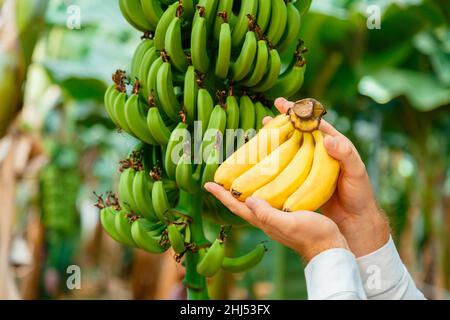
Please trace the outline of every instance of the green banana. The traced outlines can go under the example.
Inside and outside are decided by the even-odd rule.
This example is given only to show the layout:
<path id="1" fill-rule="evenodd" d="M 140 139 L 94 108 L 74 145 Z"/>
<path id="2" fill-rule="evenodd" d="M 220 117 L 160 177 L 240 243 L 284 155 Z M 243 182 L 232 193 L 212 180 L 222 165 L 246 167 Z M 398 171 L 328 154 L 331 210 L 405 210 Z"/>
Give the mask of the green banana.
<path id="1" fill-rule="evenodd" d="M 233 130 L 234 130 L 238 129 L 239 125 L 239 105 L 237 100 L 235 96 L 231 95 L 229 95 L 226 99 L 226 106 L 227 120 L 226 129 Z"/>
<path id="2" fill-rule="evenodd" d="M 194 66 L 189 66 L 186 72 L 184 84 L 184 110 L 186 114 L 186 122 L 189 124 L 193 124 L 195 120 L 196 114 L 196 110 L 198 90 L 196 71 Z"/>
<path id="3" fill-rule="evenodd" d="M 215 22 L 217 11 L 218 4 L 220 0 L 200 0 L 197 6 L 197 13 L 196 11 L 193 22 L 194 25 L 197 21 L 199 17 L 203 16 L 205 17 L 206 27 L 207 32 L 213 28 L 213 23 Z"/>
<path id="4" fill-rule="evenodd" d="M 154 105 L 159 106 L 161 105 L 157 92 L 157 75 L 159 70 L 164 62 L 162 58 L 163 57 L 160 57 L 154 61 L 149 70 L 147 79 L 146 81 L 147 85 L 144 91 L 145 93 L 145 97 L 151 97 Z"/>
<path id="5" fill-rule="evenodd" d="M 113 113 L 120 128 L 127 132 L 127 133 L 132 134 L 132 132 L 127 123 L 125 115 L 125 104 L 127 99 L 127 95 L 126 92 L 121 91 L 117 96 L 114 101 L 113 104 Z"/>
<path id="6" fill-rule="evenodd" d="M 197 121 L 199 121 L 201 125 L 202 138 L 205 133 L 209 124 L 209 121 L 214 107 L 214 103 L 213 99 L 207 89 L 201 87 L 198 91 L 197 105 L 198 113 Z"/>
<path id="7" fill-rule="evenodd" d="M 222 269 L 226 270 L 226 271 L 234 273 L 238 273 L 245 272 L 253 268 L 261 262 L 267 250 L 263 244 L 259 244 L 250 252 L 240 257 L 235 258 L 231 258 L 225 257 L 222 264 Z"/>
<path id="8" fill-rule="evenodd" d="M 134 201 L 139 212 L 143 217 L 150 221 L 154 222 L 159 220 L 153 208 L 151 194 L 151 183 L 148 174 L 144 169 L 140 171 L 136 172 L 135 176 L 133 180 L 133 189 L 132 187 Z"/>
<path id="9" fill-rule="evenodd" d="M 302 16 L 303 16 L 308 12 L 312 2 L 312 0 L 296 0 L 295 5 L 296 7 L 299 11 Z"/>
<path id="10" fill-rule="evenodd" d="M 228 158 L 235 150 L 236 135 L 236 131 L 239 127 L 240 114 L 239 105 L 237 100 L 235 96 L 231 93 L 226 100 L 226 105 L 227 121 L 225 139 L 225 157 L 223 158 Z"/>
<path id="11" fill-rule="evenodd" d="M 170 137 L 171 132 L 170 128 L 166 126 L 158 108 L 156 107 L 150 107 L 147 116 L 147 125 L 150 133 L 158 144 L 164 146 L 168 144 Z"/>
<path id="12" fill-rule="evenodd" d="M 189 193 L 194 194 L 198 191 L 198 182 L 196 178 L 196 174 L 193 171 L 194 164 L 192 163 L 190 147 L 188 151 L 186 147 L 184 152 L 177 165 L 175 175 L 175 180 L 177 184 L 180 189 Z"/>
<path id="13" fill-rule="evenodd" d="M 180 231 L 177 225 L 173 224 L 170 224 L 167 228 L 169 241 L 175 253 L 180 254 L 184 253 L 186 249 L 185 244 L 184 237 Z"/>
<path id="14" fill-rule="evenodd" d="M 137 247 L 137 246 L 133 239 L 131 232 L 131 224 L 129 214 L 125 211 L 123 210 L 116 213 L 115 218 L 115 226 L 118 236 L 120 237 L 121 243 L 131 247 Z"/>
<path id="15" fill-rule="evenodd" d="M 116 89 L 116 84 L 112 84 L 114 85 L 109 86 L 106 91 L 105 93 L 104 100 L 105 109 L 108 115 L 113 122 L 116 126 L 120 126 L 119 125 L 116 119 L 116 115 L 114 113 L 114 105 L 113 103 L 119 93 Z"/>
<path id="16" fill-rule="evenodd" d="M 132 168 L 127 168 L 121 173 L 119 181 L 118 192 L 121 207 L 133 212 L 137 213 L 138 209 L 133 197 L 133 181 L 135 174 L 135 170 Z"/>
<path id="17" fill-rule="evenodd" d="M 181 111 L 181 107 L 178 101 L 174 90 L 171 66 L 170 62 L 164 62 L 161 66 L 158 71 L 157 78 L 157 89 L 158 99 L 160 100 L 161 106 L 163 110 L 172 121 L 179 122 L 180 118 L 179 112 Z"/>
<path id="18" fill-rule="evenodd" d="M 150 48 L 154 46 L 154 42 L 153 39 L 149 39 L 147 38 L 140 42 L 135 51 L 132 58 L 131 67 L 131 79 L 134 79 L 133 80 L 138 77 L 138 72 L 139 68 L 142 63 L 143 58 L 145 54 Z"/>
<path id="19" fill-rule="evenodd" d="M 254 104 L 255 106 L 255 119 L 256 125 L 255 123 L 255 128 L 257 132 L 262 128 L 263 124 L 263 120 L 267 115 L 266 109 L 268 109 L 259 101 L 258 101 Z"/>
<path id="20" fill-rule="evenodd" d="M 156 0 L 141 0 L 141 4 L 143 13 L 147 20 L 152 26 L 154 31 L 155 30 L 157 26 L 160 19 L 164 12 L 161 6 L 160 1 Z"/>
<path id="21" fill-rule="evenodd" d="M 147 31 L 154 30 L 154 26 L 152 26 L 145 16 L 141 5 L 141 1 L 139 0 L 125 0 L 124 5 L 126 12 L 131 19 L 137 25 L 142 29 Z"/>
<path id="22" fill-rule="evenodd" d="M 266 72 L 269 59 L 269 50 L 267 44 L 265 40 L 259 40 L 258 43 L 257 57 L 254 66 L 253 73 L 243 80 L 242 85 L 248 87 L 252 87 L 259 83 L 263 78 Z"/>
<path id="23" fill-rule="evenodd" d="M 267 98 L 271 99 L 275 99 L 279 97 L 284 97 L 288 99 L 298 92 L 301 88 L 303 84 L 306 65 L 305 61 L 301 55 L 295 58 L 295 61 L 292 66 L 281 75 L 275 84 L 266 94 Z"/>
<path id="24" fill-rule="evenodd" d="M 255 16 L 257 12 L 258 8 L 258 0 L 242 0 L 239 15 L 234 26 L 232 33 L 232 43 L 233 47 L 240 47 L 242 44 L 249 25 L 248 16 L 249 15 Z"/>
<path id="25" fill-rule="evenodd" d="M 136 15 L 134 14 L 130 15 L 128 12 L 127 5 L 127 0 L 119 0 L 119 6 L 122 14 L 126 21 L 136 29 L 145 32 L 152 30 L 151 26 L 147 23 L 145 23 L 141 24 L 142 21 L 136 21 Z M 134 5 L 136 5 L 136 0 L 134 0 Z"/>
<path id="26" fill-rule="evenodd" d="M 269 27 L 267 33 L 267 37 L 270 42 L 272 46 L 276 46 L 282 37 L 284 33 L 286 27 L 287 21 L 287 10 L 286 5 L 284 0 L 273 0 L 272 5 L 272 14 Z"/>
<path id="27" fill-rule="evenodd" d="M 207 24 L 206 19 L 204 16 L 204 10 L 199 6 L 199 17 L 195 21 L 193 25 L 191 37 L 191 55 L 192 63 L 195 69 L 203 73 L 207 72 L 209 67 L 210 61 L 207 50 L 208 47 L 207 42 Z"/>
<path id="28" fill-rule="evenodd" d="M 165 191 L 164 182 L 161 180 L 154 182 L 152 190 L 152 202 L 155 212 L 159 219 L 163 222 L 172 221 L 173 217 L 170 212 L 171 206 L 168 199 L 166 189 Z"/>
<path id="29" fill-rule="evenodd" d="M 188 124 L 181 122 L 175 129 L 171 134 L 167 147 L 165 155 L 164 166 L 165 171 L 167 175 L 170 179 L 175 179 L 176 168 L 179 160 L 183 153 L 183 146 L 189 141 L 189 137 Z"/>
<path id="30" fill-rule="evenodd" d="M 115 227 L 115 216 L 117 212 L 111 207 L 109 207 L 101 210 L 100 215 L 100 221 L 104 229 L 109 236 L 114 240 L 118 242 L 122 242 L 122 241 Z"/>
<path id="31" fill-rule="evenodd" d="M 243 79 L 249 74 L 252 68 L 255 58 L 257 51 L 257 39 L 256 35 L 254 31 L 248 31 L 246 34 L 245 41 L 242 47 L 242 49 L 237 59 L 231 66 L 231 79 L 234 81 L 239 81 Z"/>
<path id="32" fill-rule="evenodd" d="M 265 32 L 269 24 L 271 16 L 272 6 L 272 0 L 271 1 L 263 0 L 259 0 L 258 9 L 257 19 L 257 23 L 263 33 Z"/>
<path id="33" fill-rule="evenodd" d="M 178 2 L 171 4 L 165 12 L 164 12 L 159 20 L 157 27 L 156 27 L 154 39 L 156 49 L 160 51 L 164 50 L 165 44 L 165 40 L 168 28 L 174 18 L 175 18 L 178 6 Z"/>
<path id="34" fill-rule="evenodd" d="M 243 135 L 238 136 L 237 145 L 237 149 L 244 145 L 248 137 L 246 136 L 249 134 L 249 130 L 255 129 L 256 125 L 256 118 L 255 107 L 251 99 L 248 95 L 245 95 L 240 98 L 240 125 L 239 125 L 243 132 Z"/>
<path id="35" fill-rule="evenodd" d="M 138 248 L 151 253 L 157 254 L 165 252 L 168 249 L 163 247 L 160 244 L 161 239 L 161 235 L 156 235 L 155 233 L 163 233 L 158 230 L 155 232 L 155 224 L 152 223 L 144 219 L 139 219 L 133 223 L 131 227 L 131 231 L 132 237 Z"/>
<path id="36" fill-rule="evenodd" d="M 147 116 L 148 108 L 141 102 L 139 94 L 139 82 L 136 82 L 135 88 L 133 94 L 128 99 L 125 105 L 125 117 L 128 125 L 133 134 L 139 139 L 144 142 L 151 145 L 158 145 L 157 141 L 153 138 L 147 125 Z"/>
<path id="37" fill-rule="evenodd" d="M 224 258 L 225 254 L 225 250 L 224 241 L 220 239 L 216 239 L 208 250 L 205 255 L 200 261 L 197 266 L 197 272 L 201 275 L 208 277 L 214 276 L 220 269 L 222 265 Z"/>
<path id="38" fill-rule="evenodd" d="M 217 11 L 218 13 L 215 18 L 214 27 L 214 34 L 215 40 L 219 40 L 220 38 L 220 34 L 223 22 L 224 23 L 225 22 L 222 16 L 222 15 L 225 11 L 226 16 L 228 17 L 232 15 L 233 3 L 234 0 L 220 0 L 218 6 Z"/>
<path id="39" fill-rule="evenodd" d="M 221 13 L 224 23 L 221 24 L 220 28 L 219 41 L 219 45 L 217 59 L 215 69 L 215 75 L 224 80 L 227 76 L 229 71 L 231 60 L 231 29 L 229 24 L 227 21 L 227 16 L 226 12 Z"/>
<path id="40" fill-rule="evenodd" d="M 169 55 L 171 60 L 172 65 L 181 72 L 185 72 L 187 68 L 188 64 L 187 58 L 184 52 L 182 42 L 182 27 L 181 29 L 182 22 L 181 18 L 182 10 L 182 5 L 179 5 L 177 9 L 176 15 L 168 27 L 167 32 L 165 38 L 165 49 Z"/>
<path id="41" fill-rule="evenodd" d="M 151 46 L 145 53 L 143 57 L 140 65 L 138 69 L 137 78 L 139 79 L 141 88 L 145 91 L 147 90 L 147 79 L 150 68 L 153 63 L 157 58 L 158 60 L 158 54 L 155 47 Z"/>
<path id="42" fill-rule="evenodd" d="M 251 89 L 256 92 L 265 92 L 273 87 L 277 81 L 282 67 L 282 62 L 279 54 L 276 49 L 271 49 L 269 54 L 270 58 L 269 64 L 269 68 L 266 75 L 264 77 L 258 84 Z"/>
<path id="43" fill-rule="evenodd" d="M 287 24 L 286 29 L 282 37 L 280 42 L 277 46 L 278 51 L 281 53 L 287 50 L 298 38 L 300 30 L 301 24 L 301 14 L 292 2 L 287 4 Z"/>
<path id="44" fill-rule="evenodd" d="M 201 186 L 204 187 L 206 183 L 215 181 L 214 180 L 214 175 L 217 169 L 220 164 L 221 156 L 221 146 L 219 142 L 220 141 L 215 141 L 214 147 L 213 148 L 207 159 L 203 170 Z"/>
<path id="45" fill-rule="evenodd" d="M 216 105 L 213 110 L 211 114 L 207 129 L 206 129 L 202 143 L 202 159 L 204 159 L 205 155 L 209 155 L 212 150 L 210 150 L 210 146 L 216 143 L 221 143 L 226 129 L 227 119 L 227 115 L 226 111 L 224 107 L 220 105 Z"/>

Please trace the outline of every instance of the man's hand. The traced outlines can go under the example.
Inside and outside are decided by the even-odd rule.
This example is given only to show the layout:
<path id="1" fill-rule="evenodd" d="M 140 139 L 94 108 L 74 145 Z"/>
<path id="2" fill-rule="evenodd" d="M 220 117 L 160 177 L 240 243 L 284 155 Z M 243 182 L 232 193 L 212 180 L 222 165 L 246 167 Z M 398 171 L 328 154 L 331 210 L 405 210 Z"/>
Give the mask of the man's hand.
<path id="1" fill-rule="evenodd" d="M 313 257 L 324 251 L 334 248 L 341 248 L 348 249 L 345 239 L 337 226 L 331 219 L 313 212 L 303 211 L 289 213 L 283 212 L 273 208 L 266 202 L 260 199 L 252 197 L 248 199 L 245 203 L 239 201 L 233 197 L 231 193 L 219 185 L 212 183 L 208 183 L 204 187 L 234 213 L 247 221 L 251 224 L 261 229 L 270 237 L 276 241 L 294 250 L 303 257 L 306 261 L 310 261 Z"/>
<path id="2" fill-rule="evenodd" d="M 324 214 L 335 222 L 346 239 L 350 248 L 356 257 L 364 256 L 376 250 L 386 244 L 389 238 L 390 232 L 389 226 L 385 217 L 378 208 L 371 186 L 365 166 L 352 142 L 338 131 L 326 121 L 322 120 L 320 130 L 329 136 L 324 139 L 324 144 L 329 154 L 341 163 L 341 173 L 338 182 L 336 192 L 332 197 L 321 209 Z M 275 101 L 276 106 L 280 112 L 285 112 L 294 105 L 285 99 L 280 98 Z"/>

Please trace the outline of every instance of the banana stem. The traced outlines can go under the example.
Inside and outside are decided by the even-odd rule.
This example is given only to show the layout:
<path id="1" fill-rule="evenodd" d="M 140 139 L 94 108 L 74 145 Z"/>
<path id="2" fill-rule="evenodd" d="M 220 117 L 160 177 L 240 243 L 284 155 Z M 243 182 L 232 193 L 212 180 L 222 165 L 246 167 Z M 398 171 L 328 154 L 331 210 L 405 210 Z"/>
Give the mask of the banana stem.
<path id="1" fill-rule="evenodd" d="M 180 196 L 179 205 L 177 209 L 188 216 L 192 218 L 190 226 L 192 239 L 192 243 L 196 243 L 197 247 L 208 243 L 203 231 L 202 208 L 202 201 L 200 193 L 194 195 L 181 191 Z M 207 288 L 206 278 L 197 273 L 197 267 L 199 256 L 198 252 L 188 251 L 185 258 L 185 265 L 186 273 L 184 283 L 187 288 L 187 296 L 188 300 L 208 300 L 209 298 Z"/>

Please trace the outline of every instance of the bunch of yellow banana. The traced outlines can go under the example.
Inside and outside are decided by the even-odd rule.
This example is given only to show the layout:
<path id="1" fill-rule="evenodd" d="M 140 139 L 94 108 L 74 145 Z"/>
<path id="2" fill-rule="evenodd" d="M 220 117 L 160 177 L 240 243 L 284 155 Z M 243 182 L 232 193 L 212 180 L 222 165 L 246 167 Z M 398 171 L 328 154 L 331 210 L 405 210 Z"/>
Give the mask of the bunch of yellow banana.
<path id="1" fill-rule="evenodd" d="M 325 112 L 323 106 L 314 99 L 304 99 L 296 103 L 295 107 L 288 111 L 288 115 L 281 115 L 273 119 L 260 130 L 259 134 L 238 150 L 219 167 L 215 175 L 215 182 L 220 184 L 230 191 L 237 199 L 244 201 L 252 195 L 265 200 L 274 207 L 288 212 L 300 210 L 306 210 L 315 211 L 328 201 L 335 191 L 336 184 L 340 169 L 338 162 L 329 155 L 323 144 L 324 135 L 318 128 L 321 118 Z"/>

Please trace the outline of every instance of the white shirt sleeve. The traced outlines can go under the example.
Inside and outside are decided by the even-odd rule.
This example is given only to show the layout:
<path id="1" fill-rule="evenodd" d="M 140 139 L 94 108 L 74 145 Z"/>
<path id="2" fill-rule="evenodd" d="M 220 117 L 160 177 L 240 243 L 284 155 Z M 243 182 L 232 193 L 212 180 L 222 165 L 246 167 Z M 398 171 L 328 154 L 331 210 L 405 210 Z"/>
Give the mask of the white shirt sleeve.
<path id="1" fill-rule="evenodd" d="M 374 252 L 366 256 L 361 257 L 356 260 L 359 268 L 364 288 L 368 299 L 375 300 L 425 300 L 424 296 L 416 287 L 410 275 L 401 260 L 391 236 L 388 243 Z"/>
<path id="2" fill-rule="evenodd" d="M 348 250 L 336 248 L 327 250 L 314 257 L 308 264 L 305 269 L 305 275 L 308 295 L 308 299 L 313 300 L 366 300 L 366 295 L 362 283 L 360 273 L 354 255 Z"/>

